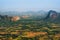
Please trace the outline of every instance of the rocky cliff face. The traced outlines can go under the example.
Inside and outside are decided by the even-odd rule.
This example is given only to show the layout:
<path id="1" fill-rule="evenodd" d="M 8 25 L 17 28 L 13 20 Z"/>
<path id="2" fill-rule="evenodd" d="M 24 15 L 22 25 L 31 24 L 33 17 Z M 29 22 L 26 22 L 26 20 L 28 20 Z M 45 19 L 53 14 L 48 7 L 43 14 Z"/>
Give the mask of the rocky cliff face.
<path id="1" fill-rule="evenodd" d="M 60 13 L 56 12 L 57 11 L 50 10 L 48 13 L 48 14 L 45 19 L 47 21 L 58 22 L 60 22 L 59 19 L 60 21 Z"/>
<path id="2" fill-rule="evenodd" d="M 48 12 L 48 16 L 47 14 L 46 19 L 50 18 L 54 19 L 57 18 L 58 14 L 57 16 L 58 13 L 55 11 L 51 10 Z"/>

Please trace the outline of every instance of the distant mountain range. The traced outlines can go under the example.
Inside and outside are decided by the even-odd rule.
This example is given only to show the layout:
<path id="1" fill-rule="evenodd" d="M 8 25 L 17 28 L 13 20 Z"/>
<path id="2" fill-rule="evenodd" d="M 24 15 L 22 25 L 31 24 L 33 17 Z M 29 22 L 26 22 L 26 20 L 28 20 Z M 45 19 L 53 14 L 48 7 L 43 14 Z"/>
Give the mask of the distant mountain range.
<path id="1" fill-rule="evenodd" d="M 60 13 L 57 12 L 53 10 L 49 10 L 48 12 L 42 10 L 40 11 L 35 11 L 37 12 L 33 11 L 21 12 L 14 11 L 2 12 L 0 10 L 0 15 L 5 16 L 3 15 L 12 16 L 25 16 L 23 15 L 30 16 L 35 16 L 33 17 L 37 16 L 43 18 L 47 17 L 48 19 L 50 15 L 49 12 L 56 12 L 58 16 L 59 17 L 60 17 Z"/>
<path id="2" fill-rule="evenodd" d="M 34 16 L 39 15 L 41 16 L 47 14 L 47 12 L 43 11 L 36 11 L 38 12 L 33 11 L 21 12 L 14 11 L 2 12 L 0 10 L 0 15 L 5 15 L 12 16 L 16 16 L 27 15 L 36 15 Z"/>

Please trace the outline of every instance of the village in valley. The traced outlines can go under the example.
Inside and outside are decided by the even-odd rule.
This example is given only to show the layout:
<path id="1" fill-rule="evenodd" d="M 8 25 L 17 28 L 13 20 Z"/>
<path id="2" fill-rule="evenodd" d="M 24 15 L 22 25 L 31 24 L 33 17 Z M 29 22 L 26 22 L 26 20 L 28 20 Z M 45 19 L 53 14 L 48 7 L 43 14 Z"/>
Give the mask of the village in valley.
<path id="1" fill-rule="evenodd" d="M 46 16 L 42 16 L 42 18 L 39 14 L 37 15 L 30 15 L 32 14 L 27 15 L 17 16 L 15 14 L 15 16 L 1 15 L 0 16 L 0 40 L 60 40 L 60 16 L 59 18 L 60 14 L 60 13 L 57 12 L 52 10 L 50 10 L 48 11 Z"/>

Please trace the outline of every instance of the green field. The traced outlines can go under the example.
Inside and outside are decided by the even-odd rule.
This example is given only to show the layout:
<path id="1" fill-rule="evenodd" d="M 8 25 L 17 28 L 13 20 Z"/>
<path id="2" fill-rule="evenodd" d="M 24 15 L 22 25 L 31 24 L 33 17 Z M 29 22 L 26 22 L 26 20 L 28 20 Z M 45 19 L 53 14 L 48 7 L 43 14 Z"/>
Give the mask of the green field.
<path id="1" fill-rule="evenodd" d="M 38 19 L 40 20 L 35 19 L 37 20 L 33 19 L 22 19 L 20 20 L 15 22 L 7 20 L 6 22 L 6 20 L 4 21 L 1 20 L 0 23 L 0 39 L 3 40 L 60 40 L 60 26 L 59 28 L 60 24 L 59 22 L 53 22 L 52 20 L 48 20 L 46 21 L 42 19 L 43 20 Z M 38 34 L 38 35 L 37 36 L 37 34 Z"/>

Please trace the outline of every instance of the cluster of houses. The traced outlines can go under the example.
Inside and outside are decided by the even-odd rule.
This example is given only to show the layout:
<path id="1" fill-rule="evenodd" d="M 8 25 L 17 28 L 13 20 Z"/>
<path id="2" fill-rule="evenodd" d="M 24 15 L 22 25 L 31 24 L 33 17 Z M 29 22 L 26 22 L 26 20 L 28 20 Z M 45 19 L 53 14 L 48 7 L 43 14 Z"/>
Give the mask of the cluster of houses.
<path id="1" fill-rule="evenodd" d="M 20 16 L 22 17 L 18 16 L 14 16 L 2 15 L 4 16 L 0 15 L 0 20 L 5 20 L 16 21 L 20 20 L 22 18 L 26 19 L 27 18 L 30 16 Z"/>

